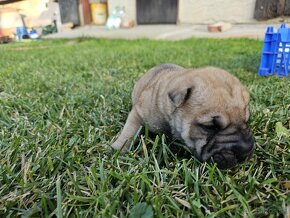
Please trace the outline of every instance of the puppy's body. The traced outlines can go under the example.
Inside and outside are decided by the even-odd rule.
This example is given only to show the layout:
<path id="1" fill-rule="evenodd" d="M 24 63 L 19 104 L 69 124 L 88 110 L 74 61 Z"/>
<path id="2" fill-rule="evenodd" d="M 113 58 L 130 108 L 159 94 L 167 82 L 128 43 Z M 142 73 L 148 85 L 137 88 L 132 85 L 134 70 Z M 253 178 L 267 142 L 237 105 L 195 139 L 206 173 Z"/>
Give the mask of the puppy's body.
<path id="1" fill-rule="evenodd" d="M 244 160 L 252 153 L 253 143 L 251 134 L 247 127 L 246 123 L 249 118 L 249 112 L 248 108 L 249 98 L 249 94 L 239 81 L 239 80 L 222 69 L 211 67 L 196 69 L 186 69 L 177 65 L 171 64 L 164 64 L 153 68 L 146 73 L 136 84 L 133 91 L 132 100 L 133 106 L 125 125 L 119 137 L 111 147 L 118 149 L 127 150 L 131 142 L 132 138 L 141 126 L 145 124 L 149 126 L 150 131 L 155 132 L 159 129 L 167 134 L 171 134 L 176 138 L 182 140 L 196 155 L 202 161 L 206 161 L 212 158 L 222 167 L 231 167 Z M 241 157 L 237 154 L 242 152 Z"/>
<path id="2" fill-rule="evenodd" d="M 132 100 L 133 106 L 142 119 L 143 124 L 147 123 L 151 131 L 155 132 L 159 129 L 165 133 L 169 134 L 173 134 L 175 137 L 180 138 L 179 132 L 174 130 L 175 128 L 172 129 L 173 125 L 169 125 L 172 121 L 172 117 L 171 115 L 174 110 L 174 107 L 168 97 L 168 89 L 176 79 L 176 77 L 183 76 L 185 69 L 176 65 L 172 64 L 165 64 L 160 66 L 159 66 L 152 69 L 147 73 L 138 81 L 134 87 L 132 96 Z"/>

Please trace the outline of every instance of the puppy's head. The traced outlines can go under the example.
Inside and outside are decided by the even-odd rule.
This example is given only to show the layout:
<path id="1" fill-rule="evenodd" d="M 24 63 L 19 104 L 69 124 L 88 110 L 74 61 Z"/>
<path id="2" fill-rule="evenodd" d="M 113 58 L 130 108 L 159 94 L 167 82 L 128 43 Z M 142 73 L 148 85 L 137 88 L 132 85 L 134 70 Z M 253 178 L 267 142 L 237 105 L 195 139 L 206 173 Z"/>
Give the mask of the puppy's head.
<path id="1" fill-rule="evenodd" d="M 197 158 L 203 162 L 208 162 L 212 161 L 216 162 L 219 168 L 230 168 L 250 158 L 253 152 L 254 142 L 252 134 L 247 124 L 249 117 L 249 94 L 239 80 L 225 71 L 217 68 L 208 67 L 194 70 L 189 70 L 175 81 L 168 94 L 170 101 L 173 106 L 174 110 L 173 114 L 174 124 L 173 128 L 177 137 L 183 139 L 187 146 L 196 154 Z"/>

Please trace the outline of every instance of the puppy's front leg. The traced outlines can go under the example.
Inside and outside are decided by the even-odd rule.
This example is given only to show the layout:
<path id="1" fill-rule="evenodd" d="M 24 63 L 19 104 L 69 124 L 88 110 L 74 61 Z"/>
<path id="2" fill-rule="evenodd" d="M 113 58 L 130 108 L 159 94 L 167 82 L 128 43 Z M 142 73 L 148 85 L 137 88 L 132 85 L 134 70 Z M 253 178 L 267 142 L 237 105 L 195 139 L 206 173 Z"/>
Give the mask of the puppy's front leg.
<path id="1" fill-rule="evenodd" d="M 123 129 L 120 135 L 117 139 L 111 146 L 112 147 L 118 150 L 123 149 L 120 151 L 125 152 L 128 150 L 128 149 L 134 136 L 142 125 L 142 123 L 143 123 L 141 118 L 138 114 L 135 108 L 133 108 L 129 114 L 127 120 Z"/>

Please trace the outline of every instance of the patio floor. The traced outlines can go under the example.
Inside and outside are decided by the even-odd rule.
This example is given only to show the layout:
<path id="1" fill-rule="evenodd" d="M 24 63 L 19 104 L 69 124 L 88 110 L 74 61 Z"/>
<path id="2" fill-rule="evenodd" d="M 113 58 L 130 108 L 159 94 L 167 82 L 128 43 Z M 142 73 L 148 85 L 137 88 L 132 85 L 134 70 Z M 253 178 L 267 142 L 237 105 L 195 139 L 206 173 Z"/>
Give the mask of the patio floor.
<path id="1" fill-rule="evenodd" d="M 73 38 L 86 37 L 107 38 L 130 39 L 146 38 L 150 39 L 163 40 L 180 40 L 189 38 L 194 37 L 217 38 L 239 38 L 243 37 L 257 39 L 263 39 L 266 28 L 271 25 L 276 29 L 281 25 L 278 23 L 273 24 L 267 23 L 254 23 L 252 24 L 239 24 L 233 25 L 231 29 L 227 31 L 223 32 L 213 33 L 207 31 L 207 25 L 194 25 L 190 24 L 174 25 L 139 25 L 134 27 L 130 29 L 126 29 L 108 30 L 103 26 L 99 26 L 91 25 L 79 27 L 68 31 L 49 35 L 44 38 Z"/>

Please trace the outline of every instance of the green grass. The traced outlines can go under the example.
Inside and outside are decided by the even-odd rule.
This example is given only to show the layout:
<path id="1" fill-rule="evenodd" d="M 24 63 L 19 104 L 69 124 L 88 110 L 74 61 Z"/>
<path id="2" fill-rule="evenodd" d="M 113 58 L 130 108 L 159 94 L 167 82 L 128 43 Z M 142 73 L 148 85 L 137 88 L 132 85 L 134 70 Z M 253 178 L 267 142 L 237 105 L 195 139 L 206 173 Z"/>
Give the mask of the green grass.
<path id="1" fill-rule="evenodd" d="M 290 137 L 276 135 L 275 127 L 277 122 L 282 122 L 283 126 L 290 130 L 290 78 L 264 77 L 257 77 L 262 41 L 244 39 L 226 40 L 193 39 L 177 42 L 139 40 L 133 41 L 80 39 L 69 41 L 45 41 L 20 44 L 0 45 L 0 217 L 124 217 L 143 212 L 150 217 L 153 209 L 154 217 L 277 217 L 286 214 L 286 208 L 289 203 L 289 193 L 283 184 L 290 179 Z M 149 135 L 147 129 L 139 134 L 136 146 L 127 155 L 121 155 L 107 147 L 122 128 L 131 106 L 130 97 L 134 82 L 151 67 L 164 62 L 171 62 L 187 67 L 198 67 L 208 65 L 222 67 L 238 77 L 248 88 L 251 93 L 251 108 L 252 116 L 250 122 L 256 141 L 256 151 L 251 161 L 228 171 L 221 171 L 213 165 L 201 164 L 163 134 Z"/>

